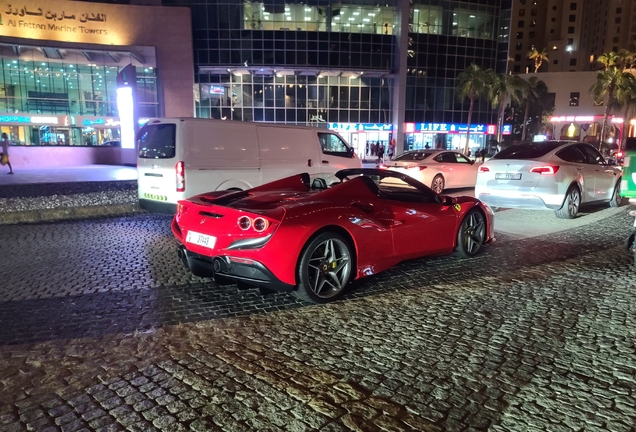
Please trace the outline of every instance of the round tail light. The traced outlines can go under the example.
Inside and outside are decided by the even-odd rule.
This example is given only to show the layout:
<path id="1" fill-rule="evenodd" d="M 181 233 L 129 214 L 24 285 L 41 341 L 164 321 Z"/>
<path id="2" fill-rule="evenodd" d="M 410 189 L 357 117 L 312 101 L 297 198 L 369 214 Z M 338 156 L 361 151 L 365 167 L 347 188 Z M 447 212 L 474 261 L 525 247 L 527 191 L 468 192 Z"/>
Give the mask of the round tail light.
<path id="1" fill-rule="evenodd" d="M 243 230 L 247 230 L 251 227 L 252 223 L 251 219 L 247 216 L 243 216 L 239 217 L 237 222 L 240 229 Z"/>
<path id="2" fill-rule="evenodd" d="M 255 231 L 260 233 L 264 231 L 268 228 L 269 224 L 267 220 L 261 217 L 259 217 L 253 220 L 253 227 Z"/>

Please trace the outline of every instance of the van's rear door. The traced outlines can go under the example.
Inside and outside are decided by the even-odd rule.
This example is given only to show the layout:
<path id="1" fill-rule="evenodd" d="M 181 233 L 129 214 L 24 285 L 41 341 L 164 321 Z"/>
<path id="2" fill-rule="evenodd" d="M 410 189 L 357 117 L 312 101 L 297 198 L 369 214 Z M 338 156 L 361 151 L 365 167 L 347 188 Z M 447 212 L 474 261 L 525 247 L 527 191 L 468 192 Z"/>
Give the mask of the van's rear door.
<path id="1" fill-rule="evenodd" d="M 178 161 L 177 152 L 177 124 L 173 122 L 165 122 L 157 120 L 153 120 L 142 127 L 137 136 L 138 150 L 138 187 L 140 203 L 143 208 L 160 211 L 162 206 L 167 210 L 175 209 L 177 200 L 183 198 L 178 191 L 177 179 Z"/>

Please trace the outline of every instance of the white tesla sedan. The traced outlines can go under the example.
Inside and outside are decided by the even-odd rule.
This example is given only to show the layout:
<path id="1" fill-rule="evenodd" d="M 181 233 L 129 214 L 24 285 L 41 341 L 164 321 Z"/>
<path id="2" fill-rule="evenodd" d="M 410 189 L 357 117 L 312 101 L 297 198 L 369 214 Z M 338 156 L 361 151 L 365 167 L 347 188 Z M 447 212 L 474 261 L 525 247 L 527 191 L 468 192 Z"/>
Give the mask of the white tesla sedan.
<path id="1" fill-rule="evenodd" d="M 601 154 L 590 144 L 564 141 L 547 141 L 543 142 L 515 144 L 499 152 L 491 159 L 479 167 L 474 196 L 494 208 L 500 207 L 530 209 L 554 210 L 558 218 L 571 219 L 577 216 L 581 204 L 592 202 L 607 202 L 614 207 L 621 205 L 620 184 L 622 172 L 618 167 L 608 164 Z"/>
<path id="2" fill-rule="evenodd" d="M 386 164 L 381 165 L 381 167 L 406 174 L 427 185 L 438 194 L 447 188 L 457 188 L 474 187 L 477 175 L 477 165 L 472 161 L 459 152 L 448 150 L 415 150 L 402 153 Z"/>

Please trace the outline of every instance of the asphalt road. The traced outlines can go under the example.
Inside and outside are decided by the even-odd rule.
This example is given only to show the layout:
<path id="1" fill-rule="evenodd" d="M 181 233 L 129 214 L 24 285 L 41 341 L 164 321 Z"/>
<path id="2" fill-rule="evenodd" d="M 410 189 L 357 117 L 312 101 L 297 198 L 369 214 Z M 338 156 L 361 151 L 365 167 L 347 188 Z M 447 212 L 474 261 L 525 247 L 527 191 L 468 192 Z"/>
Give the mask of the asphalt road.
<path id="1" fill-rule="evenodd" d="M 636 346 L 632 335 L 636 324 L 636 274 L 631 257 L 622 247 L 632 223 L 625 210 L 594 207 L 574 221 L 557 220 L 552 212 L 499 211 L 496 216 L 497 241 L 475 258 L 438 257 L 410 261 L 354 285 L 343 300 L 326 306 L 309 306 L 284 293 L 263 297 L 254 290 L 241 290 L 191 276 L 177 260 L 168 216 L 142 215 L 123 218 L 0 227 L 0 430 L 291 430 L 546 431 L 596 430 L 627 431 L 636 429 Z"/>

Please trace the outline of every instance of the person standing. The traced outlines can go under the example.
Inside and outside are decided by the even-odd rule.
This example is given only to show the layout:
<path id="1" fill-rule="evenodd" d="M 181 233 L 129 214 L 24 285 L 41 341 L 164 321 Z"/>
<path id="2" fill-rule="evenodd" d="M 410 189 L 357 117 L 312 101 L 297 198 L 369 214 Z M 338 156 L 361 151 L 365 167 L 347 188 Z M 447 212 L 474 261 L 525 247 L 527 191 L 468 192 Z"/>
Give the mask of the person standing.
<path id="1" fill-rule="evenodd" d="M 14 174 L 11 164 L 9 160 L 9 153 L 8 151 L 9 147 L 9 143 L 8 136 L 6 133 L 2 133 L 2 152 L 0 156 L 0 162 L 3 166 L 7 164 L 10 170 L 11 171 L 7 174 Z"/>

